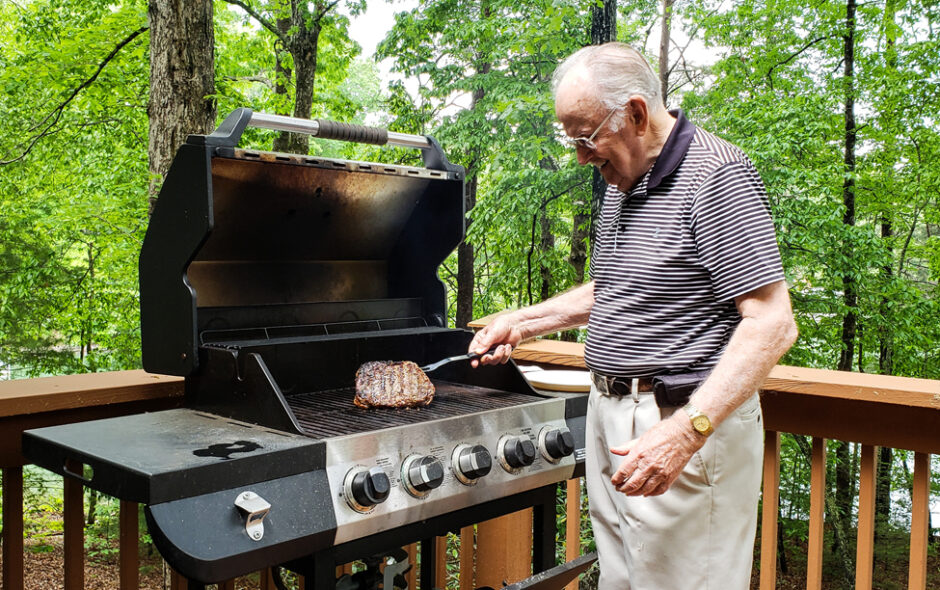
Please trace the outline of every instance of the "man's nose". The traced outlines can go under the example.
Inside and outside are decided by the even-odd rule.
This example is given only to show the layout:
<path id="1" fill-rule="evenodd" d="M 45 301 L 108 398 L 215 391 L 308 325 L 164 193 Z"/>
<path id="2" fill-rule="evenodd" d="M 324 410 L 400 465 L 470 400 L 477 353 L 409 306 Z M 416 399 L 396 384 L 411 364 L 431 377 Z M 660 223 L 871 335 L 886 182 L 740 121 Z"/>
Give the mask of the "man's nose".
<path id="1" fill-rule="evenodd" d="M 579 165 L 585 165 L 589 163 L 593 157 L 594 152 L 586 147 L 582 146 L 578 146 L 576 149 L 577 158 Z"/>

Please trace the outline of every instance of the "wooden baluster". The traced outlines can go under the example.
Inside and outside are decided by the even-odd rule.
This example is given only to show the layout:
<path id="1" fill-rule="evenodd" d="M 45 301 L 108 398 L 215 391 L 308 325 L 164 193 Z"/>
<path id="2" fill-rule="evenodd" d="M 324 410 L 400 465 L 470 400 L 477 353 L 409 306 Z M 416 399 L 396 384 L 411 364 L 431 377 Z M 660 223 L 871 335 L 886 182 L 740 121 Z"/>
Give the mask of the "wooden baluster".
<path id="1" fill-rule="evenodd" d="M 459 578 L 460 590 L 471 590 L 475 588 L 474 583 L 475 542 L 474 533 L 474 526 L 470 526 L 461 528 L 460 533 L 459 562 Z"/>
<path id="2" fill-rule="evenodd" d="M 909 590 L 926 590 L 927 562 L 927 544 L 929 532 L 929 503 L 930 481 L 930 454 L 926 453 L 916 452 L 914 456 L 914 471 L 912 491 L 912 510 L 909 573 Z"/>
<path id="3" fill-rule="evenodd" d="M 24 546 L 23 523 L 23 472 L 22 467 L 5 467 L 2 471 L 3 480 L 2 485 L 2 518 L 3 522 L 2 535 L 2 588 L 13 590 L 24 590 Z"/>
<path id="4" fill-rule="evenodd" d="M 447 588 L 447 536 L 436 537 L 435 556 L 435 587 L 443 588 Z M 425 588 L 431 589 L 431 585 L 421 584 Z"/>
<path id="5" fill-rule="evenodd" d="M 121 501 L 120 500 L 119 525 L 119 577 L 121 590 L 137 590 L 139 586 L 139 566 L 138 543 L 139 536 L 138 513 L 138 503 Z"/>
<path id="6" fill-rule="evenodd" d="M 64 510 L 63 524 L 64 530 L 64 590 L 82 590 L 84 586 L 84 524 L 83 501 L 83 484 L 78 480 L 72 477 L 65 477 L 63 498 Z M 76 473 L 81 473 L 81 468 L 79 464 Z"/>
<path id="7" fill-rule="evenodd" d="M 571 561 L 579 556 L 581 552 L 580 545 L 580 497 L 581 491 L 580 478 L 576 478 L 566 481 L 566 504 L 565 561 Z M 578 590 L 580 582 L 576 579 L 565 587 L 565 590 Z"/>
<path id="8" fill-rule="evenodd" d="M 779 508 L 780 450 L 780 432 L 767 430 L 765 434 L 763 466 L 763 481 L 761 527 L 760 562 L 760 590 L 774 590 L 776 586 L 778 512 Z"/>
<path id="9" fill-rule="evenodd" d="M 862 444 L 860 461 L 858 523 L 857 538 L 856 577 L 855 590 L 871 590 L 873 579 L 873 562 L 875 518 L 876 477 L 877 467 L 877 447 Z"/>
<path id="10" fill-rule="evenodd" d="M 415 543 L 409 545 L 405 548 L 407 552 L 409 562 L 411 566 L 406 575 L 407 584 L 408 588 L 417 588 L 417 574 L 419 569 L 419 565 L 417 560 L 418 550 L 418 545 Z"/>
<path id="11" fill-rule="evenodd" d="M 822 583 L 823 542 L 824 528 L 824 511 L 826 487 L 826 440 L 821 438 L 813 437 L 812 447 L 809 532 L 807 567 L 807 590 L 821 590 Z"/>
<path id="12" fill-rule="evenodd" d="M 477 524 L 476 585 L 497 588 L 522 580 L 531 575 L 532 569 L 532 536 L 533 510 L 530 508 Z"/>
<path id="13" fill-rule="evenodd" d="M 259 572 L 260 582 L 260 590 L 276 590 L 273 580 L 271 568 L 265 568 Z"/>
<path id="14" fill-rule="evenodd" d="M 174 570 L 175 569 L 170 568 L 170 590 L 187 590 L 188 585 L 184 577 Z"/>

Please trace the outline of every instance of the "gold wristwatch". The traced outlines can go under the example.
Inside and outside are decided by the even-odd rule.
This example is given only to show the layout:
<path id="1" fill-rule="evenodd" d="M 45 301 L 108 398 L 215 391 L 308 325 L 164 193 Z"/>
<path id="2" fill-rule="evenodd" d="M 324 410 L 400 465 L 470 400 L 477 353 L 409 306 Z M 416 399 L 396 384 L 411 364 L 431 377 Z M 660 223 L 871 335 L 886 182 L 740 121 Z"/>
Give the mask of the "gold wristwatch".
<path id="1" fill-rule="evenodd" d="M 711 421 L 708 416 L 691 403 L 689 403 L 682 407 L 689 417 L 692 425 L 696 432 L 705 437 L 710 436 L 714 431 Z"/>

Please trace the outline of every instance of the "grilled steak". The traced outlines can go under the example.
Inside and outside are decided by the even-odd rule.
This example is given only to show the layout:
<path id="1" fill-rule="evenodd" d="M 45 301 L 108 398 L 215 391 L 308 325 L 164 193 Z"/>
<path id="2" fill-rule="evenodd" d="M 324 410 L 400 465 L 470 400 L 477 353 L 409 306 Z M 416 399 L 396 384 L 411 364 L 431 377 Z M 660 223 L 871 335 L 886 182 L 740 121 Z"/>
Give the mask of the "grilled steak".
<path id="1" fill-rule="evenodd" d="M 390 361 L 372 361 L 363 364 L 356 373 L 356 395 L 353 401 L 356 406 L 363 408 L 383 407 L 390 408 L 416 407 L 429 405 L 433 399 L 435 388 L 427 376 L 416 363 L 409 361 L 396 362 Z"/>

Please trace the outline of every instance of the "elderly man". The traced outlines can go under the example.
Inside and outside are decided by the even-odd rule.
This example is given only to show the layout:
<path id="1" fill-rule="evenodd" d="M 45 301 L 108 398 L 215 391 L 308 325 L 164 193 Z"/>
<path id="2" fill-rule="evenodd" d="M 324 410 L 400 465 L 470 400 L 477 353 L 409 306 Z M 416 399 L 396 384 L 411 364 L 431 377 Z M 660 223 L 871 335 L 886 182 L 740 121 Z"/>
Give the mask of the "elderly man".
<path id="1" fill-rule="evenodd" d="M 506 363 L 514 345 L 538 335 L 588 324 L 586 360 L 594 382 L 588 403 L 586 478 L 594 533 L 600 561 L 601 589 L 728 589 L 749 587 L 762 457 L 762 428 L 758 389 L 768 372 L 795 341 L 796 331 L 764 187 L 751 162 L 740 149 L 691 124 L 680 111 L 665 111 L 658 78 L 640 53 L 621 43 L 582 48 L 557 69 L 553 83 L 557 117 L 577 150 L 578 163 L 596 165 L 608 185 L 591 259 L 591 282 L 536 305 L 500 315 L 476 335 L 469 350 L 481 353 L 500 343 L 494 352 L 479 359 L 483 364 Z M 659 407 L 651 391 L 651 377 L 709 370 L 708 376 L 684 405 Z"/>

